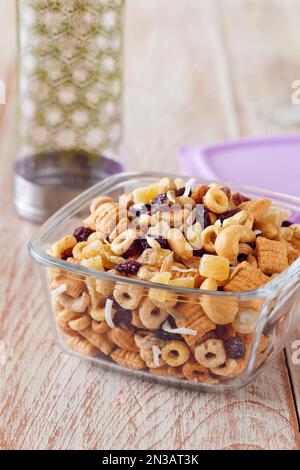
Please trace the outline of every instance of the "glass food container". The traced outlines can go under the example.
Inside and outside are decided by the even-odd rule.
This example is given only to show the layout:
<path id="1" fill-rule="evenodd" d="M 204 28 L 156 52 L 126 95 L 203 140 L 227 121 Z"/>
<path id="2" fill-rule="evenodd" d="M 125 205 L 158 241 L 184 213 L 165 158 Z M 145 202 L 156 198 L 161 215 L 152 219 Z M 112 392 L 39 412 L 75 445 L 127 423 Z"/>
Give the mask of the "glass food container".
<path id="1" fill-rule="evenodd" d="M 153 173 L 129 174 L 124 173 L 109 178 L 86 191 L 62 208 L 45 223 L 33 238 L 29 246 L 30 255 L 39 263 L 44 292 L 57 342 L 64 352 L 78 356 L 99 366 L 168 384 L 186 387 L 201 391 L 220 392 L 237 389 L 246 385 L 281 351 L 296 320 L 296 312 L 300 299 L 300 258 L 265 285 L 253 291 L 237 292 L 210 291 L 161 285 L 150 282 L 115 275 L 78 265 L 71 264 L 47 254 L 49 247 L 63 236 L 72 233 L 77 226 L 82 225 L 82 220 L 89 214 L 89 206 L 93 198 L 100 196 L 110 196 L 117 200 L 122 193 L 129 192 L 138 187 L 155 183 L 166 175 Z M 134 353 L 124 360 L 124 366 L 118 365 L 99 350 L 106 352 L 107 344 L 97 342 L 101 335 L 91 338 L 92 347 L 73 352 L 72 345 L 76 339 L 64 334 L 57 326 L 59 315 L 55 306 L 59 292 L 51 292 L 50 273 L 57 269 L 62 274 L 72 275 L 87 285 L 92 302 L 97 310 L 97 295 L 111 297 L 116 284 L 125 295 L 132 292 L 141 299 L 163 297 L 165 304 L 169 305 L 171 314 L 174 303 L 186 307 L 185 311 L 192 311 L 201 307 L 212 305 L 216 308 L 234 312 L 233 318 L 250 315 L 251 321 L 246 326 L 245 333 L 247 349 L 245 357 L 238 362 L 238 367 L 230 378 L 204 373 L 196 368 L 190 371 L 190 381 L 179 372 L 162 376 L 155 373 L 155 369 L 137 370 Z M 292 212 L 291 220 L 298 222 L 300 215 L 300 199 L 254 188 L 225 182 L 216 182 L 223 186 L 227 186 L 252 198 L 270 198 L 279 206 Z M 220 336 L 227 335 L 223 325 L 217 325 Z M 198 179 L 195 184 L 208 184 L 207 180 Z M 82 304 L 81 313 L 86 308 Z M 177 175 L 167 175 L 172 178 Z"/>

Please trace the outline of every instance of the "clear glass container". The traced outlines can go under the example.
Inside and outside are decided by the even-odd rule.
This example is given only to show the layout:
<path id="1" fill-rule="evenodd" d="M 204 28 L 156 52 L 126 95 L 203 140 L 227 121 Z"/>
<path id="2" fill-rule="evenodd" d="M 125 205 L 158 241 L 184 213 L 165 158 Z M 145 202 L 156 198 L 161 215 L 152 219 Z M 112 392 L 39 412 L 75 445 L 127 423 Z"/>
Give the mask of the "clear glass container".
<path id="1" fill-rule="evenodd" d="M 44 292 L 58 345 L 68 354 L 72 354 L 100 366 L 169 384 L 191 388 L 201 391 L 222 392 L 239 388 L 246 385 L 281 351 L 296 320 L 296 313 L 300 300 L 300 258 L 265 285 L 253 291 L 241 292 L 217 292 L 161 285 L 150 282 L 115 275 L 78 265 L 71 264 L 47 254 L 49 247 L 64 235 L 72 233 L 77 226 L 82 225 L 82 220 L 89 214 L 89 206 L 93 198 L 100 196 L 110 196 L 117 199 L 122 193 L 131 191 L 137 187 L 153 184 L 165 176 L 174 177 L 177 175 L 167 175 L 151 173 L 129 174 L 124 173 L 110 178 L 83 193 L 59 211 L 46 222 L 33 238 L 29 246 L 30 255 L 39 263 Z M 143 369 L 138 360 L 133 345 L 125 347 L 133 352 L 118 359 L 122 365 L 118 365 L 106 354 L 111 352 L 111 343 L 103 341 L 103 335 L 88 334 L 88 341 L 92 342 L 92 347 L 86 347 L 86 341 L 76 348 L 76 352 L 72 349 L 77 339 L 62 332 L 58 325 L 62 308 L 57 308 L 57 297 L 53 297 L 51 278 L 53 272 L 58 272 L 63 276 L 72 276 L 87 286 L 92 304 L 97 311 L 98 297 L 111 297 L 116 288 L 125 295 L 144 300 L 163 296 L 172 314 L 174 305 L 180 306 L 188 316 L 202 308 L 211 306 L 233 313 L 233 321 L 239 321 L 244 313 L 252 318 L 243 331 L 247 354 L 241 359 L 237 359 L 237 366 L 232 374 L 227 374 L 227 358 L 223 375 L 204 372 L 198 367 L 186 368 L 183 376 L 182 368 L 175 368 L 171 373 L 165 370 L 163 376 L 158 374 L 156 368 Z M 282 208 L 292 211 L 292 220 L 298 222 L 300 215 L 300 199 L 254 188 L 223 182 L 216 182 L 223 186 L 227 186 L 252 198 L 266 197 L 271 199 Z M 217 338 L 225 341 L 229 326 L 216 325 Z M 198 179 L 197 184 L 208 184 L 206 180 Z M 203 323 L 200 327 L 203 335 L 207 334 Z M 193 338 L 188 346 L 193 350 Z M 78 309 L 86 312 L 84 304 Z M 121 343 L 128 340 L 120 338 Z"/>
<path id="2" fill-rule="evenodd" d="M 106 177 L 121 170 L 121 166 L 112 160 L 119 158 L 122 133 L 122 78 L 123 56 L 123 12 L 124 0 L 17 0 L 18 24 L 18 149 L 14 180 L 14 204 L 19 213 L 23 216 L 37 222 L 44 221 L 55 211 L 80 192 Z"/>

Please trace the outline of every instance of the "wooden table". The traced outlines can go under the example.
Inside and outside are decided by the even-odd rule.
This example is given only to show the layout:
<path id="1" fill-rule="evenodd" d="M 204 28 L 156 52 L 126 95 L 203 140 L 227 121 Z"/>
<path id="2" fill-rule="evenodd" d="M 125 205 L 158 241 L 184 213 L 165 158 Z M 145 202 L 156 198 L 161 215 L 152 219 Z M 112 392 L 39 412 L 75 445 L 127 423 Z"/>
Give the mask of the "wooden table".
<path id="1" fill-rule="evenodd" d="M 0 107 L 0 198 L 0 337 L 1 341 L 0 372 L 0 448 L 7 449 L 242 449 L 295 449 L 300 447 L 299 420 L 300 390 L 299 367 L 291 363 L 291 347 L 271 364 L 252 384 L 236 393 L 218 396 L 178 390 L 102 371 L 63 354 L 54 343 L 41 290 L 38 271 L 28 256 L 26 246 L 36 227 L 18 218 L 11 206 L 11 177 L 15 148 L 13 100 L 15 93 L 15 74 L 13 61 L 15 45 L 14 4 L 11 0 L 1 0 L 0 36 L 1 40 L 0 75 L 7 82 L 8 104 Z M 126 20 L 125 113 L 125 142 L 130 169 L 176 170 L 175 151 L 180 144 L 195 144 L 244 135 L 272 134 L 299 131 L 300 107 L 291 104 L 291 82 L 300 78 L 299 0 L 128 0 Z M 300 339 L 300 328 L 291 339 Z M 283 178 L 288 178 L 288 171 L 283 168 Z"/>

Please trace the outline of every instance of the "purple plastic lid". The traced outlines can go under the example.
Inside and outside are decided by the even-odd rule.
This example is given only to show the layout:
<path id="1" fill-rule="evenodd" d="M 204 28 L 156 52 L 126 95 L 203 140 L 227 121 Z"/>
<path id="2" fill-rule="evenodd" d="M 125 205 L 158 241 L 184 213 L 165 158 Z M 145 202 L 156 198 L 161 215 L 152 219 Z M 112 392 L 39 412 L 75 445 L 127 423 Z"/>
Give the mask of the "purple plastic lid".
<path id="1" fill-rule="evenodd" d="M 284 136 L 266 138 L 237 140 L 204 147 L 189 148 L 185 147 L 181 148 L 178 155 L 178 162 L 181 173 L 197 176 L 213 180 L 220 179 L 254 186 L 300 197 L 299 183 L 300 179 L 300 135 L 288 135 Z"/>

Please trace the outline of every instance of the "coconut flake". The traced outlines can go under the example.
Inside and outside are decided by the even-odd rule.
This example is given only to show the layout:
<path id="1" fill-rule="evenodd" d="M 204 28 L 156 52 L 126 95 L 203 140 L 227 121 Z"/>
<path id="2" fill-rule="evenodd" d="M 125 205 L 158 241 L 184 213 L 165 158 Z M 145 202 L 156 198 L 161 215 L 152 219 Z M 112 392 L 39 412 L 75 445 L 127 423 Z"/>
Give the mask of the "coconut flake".
<path id="1" fill-rule="evenodd" d="M 262 231 L 258 229 L 256 229 L 255 231 L 254 229 L 254 234 L 257 236 L 263 233 L 262 232 Z"/>
<path id="2" fill-rule="evenodd" d="M 197 331 L 189 328 L 183 328 L 185 327 L 179 328 L 172 328 L 167 320 L 162 326 L 162 328 L 165 332 L 183 335 L 190 335 L 195 336 L 197 335 Z"/>
<path id="3" fill-rule="evenodd" d="M 157 345 L 153 345 L 152 347 L 153 357 L 154 367 L 156 368 L 160 367 L 159 358 L 160 354 L 161 356 L 161 351 L 159 347 Z"/>
<path id="4" fill-rule="evenodd" d="M 180 272 L 184 273 L 193 272 L 198 272 L 198 270 L 194 268 L 184 269 L 180 268 L 177 266 L 173 266 L 172 265 L 171 270 Z"/>
<path id="5" fill-rule="evenodd" d="M 106 322 L 111 329 L 115 328 L 115 326 L 112 319 L 112 310 L 113 300 L 109 299 L 106 300 L 105 309 L 105 318 Z"/>
<path id="6" fill-rule="evenodd" d="M 67 288 L 67 286 L 66 284 L 62 284 L 60 285 L 55 289 L 51 291 L 51 294 L 53 298 L 56 298 L 61 294 L 65 292 L 66 292 Z"/>
<path id="7" fill-rule="evenodd" d="M 110 246 L 110 244 L 108 240 L 106 239 L 104 239 L 103 242 L 108 245 Z"/>
<path id="8" fill-rule="evenodd" d="M 152 249 L 157 250 L 161 249 L 161 245 L 152 237 L 146 236 L 146 240 L 148 244 Z"/>
<path id="9" fill-rule="evenodd" d="M 188 197 L 191 189 L 194 184 L 196 181 L 196 179 L 195 178 L 191 178 L 186 182 L 185 186 L 185 190 L 183 194 L 183 197 Z"/>

